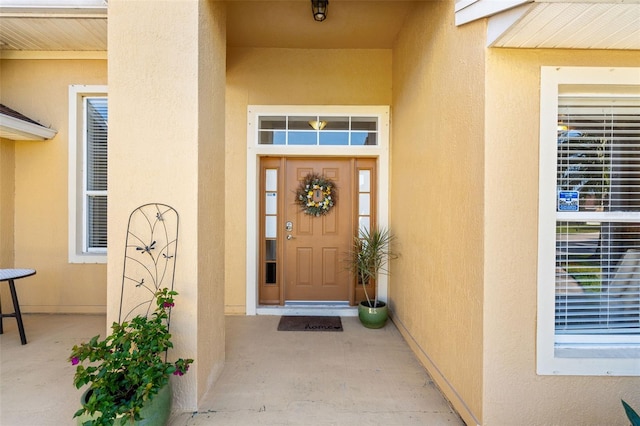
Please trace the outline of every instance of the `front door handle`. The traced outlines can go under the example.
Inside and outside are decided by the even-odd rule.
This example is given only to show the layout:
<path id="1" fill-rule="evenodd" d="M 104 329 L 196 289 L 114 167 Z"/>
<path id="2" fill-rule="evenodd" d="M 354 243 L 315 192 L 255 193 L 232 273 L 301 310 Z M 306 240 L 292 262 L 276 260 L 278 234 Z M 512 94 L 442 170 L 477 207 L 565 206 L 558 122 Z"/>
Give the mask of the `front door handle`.
<path id="1" fill-rule="evenodd" d="M 286 238 L 288 239 L 286 240 L 291 240 L 295 238 L 296 237 L 294 237 L 290 234 L 288 234 Z"/>

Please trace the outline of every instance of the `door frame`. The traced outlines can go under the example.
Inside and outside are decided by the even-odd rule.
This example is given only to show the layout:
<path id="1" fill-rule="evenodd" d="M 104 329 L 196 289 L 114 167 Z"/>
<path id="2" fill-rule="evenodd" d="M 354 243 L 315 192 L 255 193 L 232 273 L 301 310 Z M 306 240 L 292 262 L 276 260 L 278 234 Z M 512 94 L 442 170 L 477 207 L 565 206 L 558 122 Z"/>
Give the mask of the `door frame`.
<path id="1" fill-rule="evenodd" d="M 246 315 L 268 314 L 277 315 L 291 313 L 291 309 L 280 306 L 258 307 L 258 270 L 259 254 L 258 250 L 259 208 L 259 179 L 260 157 L 266 156 L 325 157 L 372 157 L 377 159 L 377 222 L 379 227 L 388 227 L 389 219 L 389 106 L 298 106 L 249 105 L 247 116 L 247 154 L 246 229 L 247 233 L 246 248 Z M 378 118 L 378 144 L 374 146 L 310 146 L 258 145 L 258 118 L 263 115 L 317 115 L 327 116 L 365 116 Z M 382 275 L 379 279 L 378 288 L 380 300 L 386 301 L 388 286 L 387 275 Z M 314 308 L 296 307 L 296 314 L 311 314 Z M 357 313 L 354 308 L 349 308 L 343 314 L 347 315 Z"/>

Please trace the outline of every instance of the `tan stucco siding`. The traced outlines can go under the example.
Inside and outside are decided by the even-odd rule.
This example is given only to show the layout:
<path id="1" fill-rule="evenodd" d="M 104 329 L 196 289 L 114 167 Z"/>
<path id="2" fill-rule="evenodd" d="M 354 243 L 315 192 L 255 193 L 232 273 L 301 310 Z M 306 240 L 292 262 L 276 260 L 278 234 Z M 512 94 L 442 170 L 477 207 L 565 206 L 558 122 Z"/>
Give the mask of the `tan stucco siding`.
<path id="1" fill-rule="evenodd" d="M 198 347 L 197 358 L 199 363 L 197 395 L 199 401 L 221 372 L 225 356 L 225 326 L 224 314 L 225 282 L 226 273 L 224 264 L 225 260 L 225 209 L 221 206 L 226 204 L 225 185 L 225 144 L 226 24 L 225 7 L 219 2 L 200 1 L 199 5 L 198 48 L 198 198 L 198 328 L 197 341 Z"/>
<path id="2" fill-rule="evenodd" d="M 244 313 L 246 293 L 246 225 L 247 106 L 252 105 L 389 105 L 391 101 L 391 50 L 345 50 L 291 49 L 229 49 L 227 58 L 226 190 L 226 282 L 225 301 L 227 313 Z"/>
<path id="3" fill-rule="evenodd" d="M 224 184 L 225 72 L 224 6 L 206 1 L 172 2 L 114 0 L 109 2 L 109 80 L 110 84 L 109 165 L 109 203 L 108 320 L 117 319 L 128 214 L 138 206 L 151 202 L 165 203 L 176 209 L 180 218 L 174 289 L 179 293 L 171 318 L 174 348 L 170 356 L 196 358 L 190 373 L 174 382 L 174 405 L 178 410 L 196 410 L 198 400 L 220 372 L 224 361 L 224 203 Z"/>
<path id="4" fill-rule="evenodd" d="M 540 90 L 540 66 L 640 66 L 640 52 L 544 50 L 513 50 L 489 49 L 487 56 L 486 90 L 485 221 L 484 367 L 484 420 L 487 425 L 519 424 L 525 418 L 528 424 L 546 424 L 623 425 L 628 424 L 620 403 L 621 398 L 640 406 L 640 383 L 638 378 L 620 377 L 536 376 L 537 258 L 538 167 Z"/>
<path id="5" fill-rule="evenodd" d="M 15 180 L 15 145 L 14 141 L 0 138 L 0 268 L 14 268 L 14 216 Z M 11 299 L 8 286 L 1 286 L 0 291 L 3 312 L 12 312 Z"/>
<path id="6" fill-rule="evenodd" d="M 470 424 L 482 418 L 482 384 L 483 218 L 484 50 L 482 44 L 484 25 L 478 23 L 461 28 L 453 27 L 452 3 L 428 3 L 419 5 L 405 26 L 394 48 L 393 65 L 394 88 L 392 139 L 391 224 L 398 239 L 399 259 L 391 264 L 390 297 L 394 318 L 410 344 L 459 413 Z"/>
<path id="7" fill-rule="evenodd" d="M 14 208 L 15 186 L 15 145 L 14 141 L 5 139 L 0 139 L 0 268 L 12 268 L 14 265 Z"/>
<path id="8" fill-rule="evenodd" d="M 104 312 L 106 301 L 106 266 L 102 264 L 69 264 L 68 259 L 68 130 L 69 114 L 68 89 L 71 84 L 103 85 L 107 83 L 107 65 L 105 60 L 1 60 L 0 91 L 2 95 L 2 103 L 59 131 L 53 139 L 45 141 L 2 141 L 3 148 L 2 179 L 11 182 L 12 170 L 5 170 L 5 161 L 11 164 L 7 150 L 6 143 L 14 144 L 15 152 L 14 162 L 15 166 L 14 235 L 13 247 L 15 258 L 11 266 L 37 269 L 37 274 L 20 285 L 20 301 L 22 312 Z M 4 202 L 9 190 L 2 185 L 2 210 L 6 209 Z M 3 222 L 2 232 L 9 232 L 10 226 Z M 2 235 L 3 263 L 6 243 Z"/>

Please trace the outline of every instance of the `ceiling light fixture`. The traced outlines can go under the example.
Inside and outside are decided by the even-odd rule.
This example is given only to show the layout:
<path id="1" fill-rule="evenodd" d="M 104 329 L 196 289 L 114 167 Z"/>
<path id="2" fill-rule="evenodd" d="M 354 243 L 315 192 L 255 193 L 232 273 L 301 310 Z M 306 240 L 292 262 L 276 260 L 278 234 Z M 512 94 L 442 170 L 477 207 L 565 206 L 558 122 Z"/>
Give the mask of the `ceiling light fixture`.
<path id="1" fill-rule="evenodd" d="M 315 130 L 323 130 L 327 124 L 327 121 L 323 121 L 313 120 L 308 122 L 311 127 Z"/>
<path id="2" fill-rule="evenodd" d="M 325 21 L 326 17 L 329 0 L 311 0 L 313 17 L 315 21 Z"/>

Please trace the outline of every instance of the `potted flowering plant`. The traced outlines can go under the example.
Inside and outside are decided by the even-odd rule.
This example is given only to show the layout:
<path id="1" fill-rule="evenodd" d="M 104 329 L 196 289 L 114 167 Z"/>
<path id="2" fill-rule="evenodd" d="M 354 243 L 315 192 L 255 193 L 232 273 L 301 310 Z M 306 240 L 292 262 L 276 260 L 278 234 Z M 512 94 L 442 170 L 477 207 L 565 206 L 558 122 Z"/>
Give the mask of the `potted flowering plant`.
<path id="1" fill-rule="evenodd" d="M 375 228 L 371 230 L 361 228 L 358 236 L 354 237 L 352 248 L 347 259 L 348 267 L 356 276 L 359 284 L 363 288 L 366 300 L 360 302 L 358 312 L 361 323 L 368 328 L 380 328 L 385 325 L 388 315 L 386 303 L 378 300 L 377 281 L 379 274 L 388 274 L 386 267 L 388 260 L 396 258 L 397 254 L 391 250 L 391 244 L 395 237 L 385 228 L 379 229 Z M 370 294 L 370 290 L 374 290 L 374 295 Z"/>
<path id="2" fill-rule="evenodd" d="M 135 316 L 131 320 L 120 323 L 113 322 L 112 331 L 103 341 L 97 335 L 89 341 L 73 347 L 69 360 L 73 365 L 77 365 L 73 384 L 78 388 L 90 384 L 81 401 L 83 407 L 73 415 L 79 418 L 79 424 L 90 426 L 121 424 L 135 424 L 144 418 L 152 418 L 159 424 L 164 424 L 170 415 L 171 394 L 169 386 L 170 375 L 182 376 L 188 369 L 193 360 L 181 358 L 174 362 L 167 362 L 166 357 L 167 350 L 173 346 L 168 324 L 170 310 L 174 305 L 174 297 L 178 293 L 164 288 L 155 292 L 156 309 L 148 316 Z M 159 399 L 166 413 L 159 414 L 145 407 L 152 403 Z M 89 361 L 86 367 L 81 363 Z M 150 420 L 144 424 L 153 424 Z"/>

